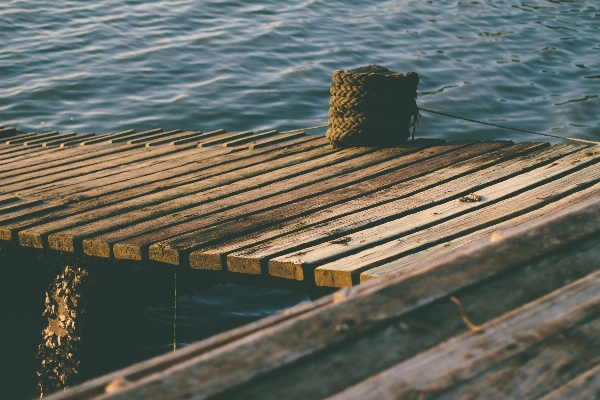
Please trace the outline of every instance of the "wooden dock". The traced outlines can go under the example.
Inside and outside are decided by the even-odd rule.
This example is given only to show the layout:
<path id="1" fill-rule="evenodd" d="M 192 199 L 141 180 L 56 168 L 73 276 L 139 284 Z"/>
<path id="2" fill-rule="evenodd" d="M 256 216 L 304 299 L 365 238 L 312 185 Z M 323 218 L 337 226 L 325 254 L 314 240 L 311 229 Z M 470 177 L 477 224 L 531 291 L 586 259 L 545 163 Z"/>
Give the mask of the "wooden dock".
<path id="1" fill-rule="evenodd" d="M 10 128 L 0 128 L 0 138 L 6 142 L 0 149 L 0 240 L 61 255 L 136 264 L 150 263 L 239 282 L 307 290 L 345 288 L 317 300 L 58 393 L 48 399 L 406 399 L 495 398 L 596 399 L 600 391 L 600 148 L 567 144 L 418 140 L 401 147 L 332 149 L 323 137 L 270 132 L 232 132 L 131 131 L 95 136 L 51 133 L 18 135 Z"/>
<path id="2" fill-rule="evenodd" d="M 455 250 L 435 259 L 411 265 L 391 276 L 340 290 L 333 294 L 181 349 L 93 380 L 52 396 L 48 400 L 120 399 L 337 399 L 597 399 L 600 392 L 600 199 L 595 199 L 532 221 Z"/>
<path id="3" fill-rule="evenodd" d="M 324 137 L 279 133 L 275 130 L 260 133 L 213 131 L 209 133 L 153 130 L 138 133 L 130 131 L 95 136 L 51 133 L 15 135 L 13 128 L 2 128 L 0 154 L 0 240 L 17 242 L 22 246 L 73 253 L 81 256 L 135 262 L 154 262 L 186 269 L 200 270 L 229 279 L 247 279 L 257 284 L 302 288 L 339 288 L 386 276 L 502 230 L 520 225 L 600 195 L 600 148 L 566 144 L 459 141 L 417 140 L 399 148 L 364 148 L 332 149 Z"/>

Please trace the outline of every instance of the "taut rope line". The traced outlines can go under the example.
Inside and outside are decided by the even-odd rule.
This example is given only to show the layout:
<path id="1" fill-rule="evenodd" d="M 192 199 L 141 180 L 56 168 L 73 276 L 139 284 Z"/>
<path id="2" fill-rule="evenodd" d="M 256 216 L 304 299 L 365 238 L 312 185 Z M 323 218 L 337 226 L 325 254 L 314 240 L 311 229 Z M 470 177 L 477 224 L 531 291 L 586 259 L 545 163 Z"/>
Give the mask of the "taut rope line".
<path id="1" fill-rule="evenodd" d="M 500 125 L 477 120 L 466 118 L 445 113 L 419 107 L 419 109 L 424 111 L 461 120 L 497 127 L 505 129 L 527 133 L 567 140 L 575 141 L 580 142 L 597 145 L 600 145 L 600 142 L 598 142 L 582 139 L 568 137 L 564 137 L 556 135 L 551 134 L 543 133 L 522 129 Z"/>
<path id="2" fill-rule="evenodd" d="M 516 131 L 555 138 L 565 140 L 580 142 L 588 144 L 596 145 L 600 146 L 600 142 L 583 139 L 568 137 L 564 137 L 556 135 L 538 132 L 527 130 L 506 126 L 495 124 L 477 120 L 466 118 L 445 113 L 423 108 L 419 107 L 419 111 L 420 110 L 437 114 L 453 118 L 482 124 L 501 128 Z M 282 132 L 283 133 L 292 133 L 322 128 L 329 126 L 327 124 L 326 124 L 309 127 Z"/>

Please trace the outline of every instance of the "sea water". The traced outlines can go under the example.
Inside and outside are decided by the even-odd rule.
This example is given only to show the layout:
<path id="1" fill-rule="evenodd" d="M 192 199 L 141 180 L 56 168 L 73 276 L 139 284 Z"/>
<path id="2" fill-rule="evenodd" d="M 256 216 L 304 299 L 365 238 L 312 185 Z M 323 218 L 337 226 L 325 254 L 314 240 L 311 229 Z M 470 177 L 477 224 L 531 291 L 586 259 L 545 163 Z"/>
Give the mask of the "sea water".
<path id="1" fill-rule="evenodd" d="M 326 124 L 331 72 L 375 63 L 400 72 L 416 71 L 420 76 L 418 106 L 463 117 L 555 135 L 600 141 L 600 4 L 597 0 L 463 1 L 251 1 L 88 1 L 8 0 L 0 3 L 0 125 L 14 126 L 21 132 L 69 131 L 102 133 L 133 129 L 236 130 L 294 129 Z M 272 289 L 250 288 L 228 284 L 179 296 L 180 346 L 309 300 L 305 294 Z M 172 348 L 172 335 L 150 333 L 172 331 L 174 305 L 164 301 L 118 317 L 132 322 L 124 328 L 152 337 L 127 350 L 115 343 L 100 350 L 110 357 L 132 363 Z M 2 333 L 1 353 L 15 353 L 10 362 L 1 354 L 2 371 L 14 374 L 2 380 L 0 397 L 35 395 L 36 348 L 25 347 L 42 341 L 40 329 L 32 330 L 29 337 L 5 328 L 15 321 L 5 313 L 0 318 Z M 452 139 L 507 139 L 515 142 L 541 140 L 557 143 L 562 141 L 438 116 L 423 111 L 416 137 Z M 38 317 L 44 307 L 43 289 L 30 307 Z M 20 368 L 17 359 L 30 366 Z M 323 134 L 323 129 L 310 132 Z"/>

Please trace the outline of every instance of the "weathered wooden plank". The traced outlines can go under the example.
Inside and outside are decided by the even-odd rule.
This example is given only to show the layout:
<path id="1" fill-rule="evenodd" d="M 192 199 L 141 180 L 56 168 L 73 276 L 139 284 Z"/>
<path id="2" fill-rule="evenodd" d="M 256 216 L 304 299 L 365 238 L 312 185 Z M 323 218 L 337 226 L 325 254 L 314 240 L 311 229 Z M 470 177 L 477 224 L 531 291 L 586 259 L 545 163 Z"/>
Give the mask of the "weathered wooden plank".
<path id="1" fill-rule="evenodd" d="M 114 136 L 108 139 L 107 142 L 109 144 L 123 143 L 133 139 L 140 138 L 148 137 L 163 131 L 162 128 L 157 128 L 149 130 L 142 132 L 132 133 L 118 137 Z"/>
<path id="2" fill-rule="evenodd" d="M 48 396 L 49 400 L 62 398 L 77 399 L 92 399 L 105 393 L 105 387 L 114 380 L 125 377 L 130 381 L 137 380 L 187 360 L 216 348 L 222 345 L 276 324 L 285 321 L 309 311 L 323 306 L 332 302 L 330 298 L 322 298 L 315 301 L 303 303 L 280 313 L 263 318 L 255 322 L 241 326 L 211 337 L 202 341 L 182 348 L 175 352 L 170 352 L 165 354 L 112 373 L 102 376 L 62 392 L 55 393 Z"/>
<path id="3" fill-rule="evenodd" d="M 40 139 L 47 138 L 58 135 L 58 131 L 52 131 L 48 132 L 35 135 L 36 139 Z M 27 141 L 30 140 L 31 136 L 27 136 L 29 137 L 24 137 L 15 139 L 10 141 L 11 142 L 6 144 L 22 144 Z"/>
<path id="4" fill-rule="evenodd" d="M 201 141 L 207 138 L 216 137 L 221 137 L 228 136 L 232 134 L 236 134 L 236 132 L 227 132 L 223 129 L 219 129 L 210 132 L 204 133 L 200 136 L 190 136 L 192 137 L 178 139 L 170 142 L 170 146 L 171 145 L 193 144 L 197 145 Z"/>
<path id="5" fill-rule="evenodd" d="M 375 329 L 385 333 L 385 324 L 407 321 L 399 326 L 410 328 L 410 316 L 420 316 L 420 308 L 439 303 L 450 304 L 447 297 L 462 289 L 471 290 L 476 282 L 494 282 L 486 278 L 494 276 L 501 277 L 520 266 L 523 271 L 529 271 L 524 262 L 550 253 L 554 250 L 576 248 L 584 238 L 599 234 L 600 226 L 600 201 L 575 208 L 507 234 L 499 241 L 482 243 L 465 248 L 431 264 L 414 269 L 385 282 L 372 281 L 351 289 L 340 291 L 332 298 L 333 302 L 311 309 L 295 318 L 263 329 L 239 340 L 233 340 L 222 346 L 187 359 L 178 367 L 169 368 L 152 375 L 144 375 L 144 366 L 140 366 L 140 379 L 130 369 L 127 377 L 131 382 L 127 388 L 106 396 L 113 399 L 160 398 L 206 398 L 232 392 L 236 387 L 245 391 L 255 378 L 280 376 L 292 367 L 305 360 L 310 366 L 318 367 L 319 363 L 309 363 L 317 356 L 326 355 L 329 349 L 345 350 L 339 344 L 352 340 L 358 343 Z M 385 343 L 388 347 L 405 345 L 404 359 L 414 346 L 419 347 L 419 339 L 437 330 L 429 331 L 406 331 L 413 336 L 411 341 L 395 340 Z M 321 389 L 329 380 L 330 375 L 342 379 L 336 371 L 347 364 L 341 363 L 328 374 L 321 374 L 328 379 L 317 384 L 303 386 Z M 367 368 L 357 368 L 355 363 L 341 372 L 360 372 Z M 100 387 L 97 382 L 85 387 L 89 392 Z M 200 343 L 186 348 L 190 352 L 206 344 Z M 53 398 L 70 398 L 68 390 Z M 495 301 L 476 302 L 494 308 Z M 80 390 L 74 398 L 85 398 L 86 392 Z M 177 353 L 160 360 L 173 361 Z M 500 301 L 508 301 L 511 296 L 501 296 Z M 297 391 L 287 389 L 292 399 Z M 527 296 L 527 291 L 519 290 L 519 296 Z M 465 326 L 455 320 L 453 327 Z M 297 381 L 303 375 L 293 375 Z M 509 289 L 506 284 L 500 288 Z M 565 307 L 566 302 L 558 302 Z M 558 285 L 565 282 L 559 279 Z M 271 393 L 263 392 L 266 397 Z"/>
<path id="6" fill-rule="evenodd" d="M 85 141 L 81 143 L 80 142 L 80 146 L 85 146 L 95 144 L 99 144 L 101 143 L 108 144 L 108 140 L 114 138 L 118 138 L 129 135 L 135 132 L 135 130 L 131 129 L 115 133 L 109 133 L 98 135 L 98 137 L 90 140 Z"/>
<path id="7" fill-rule="evenodd" d="M 387 189 L 375 193 L 369 198 L 362 198 L 348 202 L 345 207 L 350 207 L 351 212 L 345 212 L 343 207 L 336 207 L 333 211 L 339 213 L 340 217 L 335 219 L 316 213 L 310 217 L 315 221 L 302 221 L 303 223 L 312 222 L 307 229 L 301 226 L 276 238 L 267 240 L 257 245 L 246 245 L 243 249 L 230 252 L 227 257 L 227 268 L 233 271 L 251 271 L 256 273 L 267 269 L 267 261 L 271 258 L 326 241 L 334 240 L 354 231 L 358 231 L 437 205 L 467 193 L 480 187 L 497 183 L 526 171 L 544 165 L 576 150 L 575 146 L 554 146 L 543 150 L 511 159 L 520 154 L 510 152 L 511 147 L 501 150 L 500 158 L 491 153 L 455 164 L 415 179 L 392 186 Z M 288 276 L 294 279 L 301 277 L 299 268 L 294 268 Z M 520 145 L 516 145 L 514 150 L 518 150 Z M 506 151 L 506 158 L 501 158 Z"/>
<path id="8" fill-rule="evenodd" d="M 270 374 L 221 394 L 217 398 L 230 400 L 247 399 L 276 400 L 282 398 L 289 400 L 321 399 L 345 389 L 420 353 L 469 330 L 461 320 L 457 307 L 448 296 L 422 306 L 394 321 L 390 321 L 354 340 L 346 341 L 338 346 L 330 346 L 309 358 L 275 370 Z M 528 262 L 491 279 L 479 282 L 454 294 L 461 301 L 471 322 L 480 325 L 549 293 L 600 268 L 596 260 L 600 255 L 600 244 L 592 238 L 548 258 L 533 262 Z M 378 309 L 373 307 L 372 312 L 377 315 Z M 403 296 L 401 291 L 396 296 Z"/>
<path id="9" fill-rule="evenodd" d="M 90 133 L 86 134 L 82 134 L 78 135 L 74 138 L 72 140 L 62 141 L 64 142 L 55 143 L 60 147 L 67 147 L 77 145 L 93 137 L 96 137 L 95 133 Z M 46 146 L 46 144 L 43 145 Z"/>
<path id="10" fill-rule="evenodd" d="M 18 145 L 11 145 L 7 148 L 1 150 L 2 154 L 0 154 L 0 165 L 6 166 L 18 161 L 20 159 L 24 159 L 26 154 L 32 155 L 35 153 L 51 151 L 55 151 L 57 149 L 48 149 L 33 147 L 25 147 Z"/>
<path id="11" fill-rule="evenodd" d="M 170 130 L 172 131 L 161 132 L 149 135 L 128 140 L 126 144 L 133 144 L 144 143 L 144 144 L 149 141 L 166 137 L 169 138 L 178 133 L 180 133 L 183 131 L 180 129 Z"/>
<path id="12" fill-rule="evenodd" d="M 200 142 L 197 147 L 203 147 L 216 145 L 224 143 L 233 140 L 249 136 L 254 135 L 254 131 L 243 131 L 245 132 L 233 133 L 222 137 L 218 137 L 210 140 Z"/>
<path id="13" fill-rule="evenodd" d="M 249 151 L 242 153 L 248 156 L 233 160 L 227 155 L 213 159 L 220 165 L 191 174 L 163 180 L 128 190 L 128 182 L 124 183 L 123 191 L 95 198 L 93 190 L 78 194 L 90 200 L 85 200 L 63 212 L 46 215 L 40 218 L 29 218 L 5 225 L 1 229 L 3 238 L 12 237 L 19 230 L 66 218 L 67 219 L 56 223 L 64 228 L 75 224 L 79 221 L 84 222 L 86 218 L 95 215 L 99 219 L 128 211 L 125 205 L 135 209 L 150 205 L 181 198 L 181 201 L 190 200 L 189 196 L 216 187 L 223 186 L 253 176 L 262 174 L 287 163 L 296 163 L 321 157 L 331 154 L 332 150 L 326 148 L 326 141 L 319 138 L 292 147 L 288 146 L 284 149 L 278 149 L 266 150 L 261 154 Z M 359 150 L 344 153 L 340 157 L 358 154 Z M 77 214 L 82 220 L 73 220 L 72 216 Z M 197 201 L 203 201 L 197 196 L 191 196 Z M 102 208 L 107 204 L 111 209 Z M 227 163 L 219 163 L 224 158 Z M 109 210 L 114 214 L 105 214 Z M 248 186 L 241 189 L 248 190 Z"/>
<path id="14" fill-rule="evenodd" d="M 186 131 L 166 138 L 155 140 L 153 139 L 145 144 L 147 147 L 170 143 L 176 140 L 187 139 L 187 138 L 196 137 L 203 135 L 202 131 Z"/>
<path id="15" fill-rule="evenodd" d="M 403 246 L 405 239 L 395 240 L 409 234 L 429 227 L 491 205 L 506 198 L 516 195 L 521 191 L 530 190 L 551 179 L 574 170 L 573 175 L 556 181 L 559 187 L 574 185 L 581 179 L 585 182 L 594 181 L 600 174 L 600 167 L 594 165 L 600 158 L 600 154 L 589 156 L 580 151 L 556 161 L 549 166 L 542 167 L 511 178 L 505 181 L 478 190 L 485 201 L 470 203 L 459 202 L 455 199 L 410 215 L 366 229 L 355 232 L 356 220 L 360 221 L 367 216 L 354 216 L 343 224 L 327 225 L 325 232 L 335 229 L 337 233 L 352 232 L 339 239 L 315 245 L 269 260 L 269 274 L 290 279 L 304 278 L 308 272 L 320 265 L 363 251 L 367 252 L 386 242 Z M 336 269 L 331 265 L 314 272 L 318 285 L 326 286 L 342 279 L 347 283 L 346 263 L 336 263 Z M 535 191 L 536 196 L 550 196 L 552 192 L 547 193 L 545 187 Z M 388 207 L 382 207 L 381 211 L 373 209 L 372 214 L 390 214 Z M 483 224 L 488 217 L 487 211 L 482 211 L 483 215 L 477 220 Z M 351 271 L 364 271 L 357 266 L 356 269 L 349 267 Z M 577 171 L 585 166 L 590 166 L 583 171 Z M 449 221 L 445 226 L 453 224 Z M 366 257 L 365 252 L 360 254 Z"/>
<path id="16" fill-rule="evenodd" d="M 47 144 L 45 143 L 52 143 L 57 140 L 62 140 L 70 138 L 76 136 L 76 132 L 68 132 L 56 135 L 49 138 L 39 139 L 34 139 L 28 140 L 22 144 L 24 145 L 22 146 L 33 146 L 50 147 L 45 145 Z"/>
<path id="17" fill-rule="evenodd" d="M 230 147 L 242 145 L 254 141 L 270 137 L 278 134 L 278 130 L 271 130 L 264 132 L 245 137 L 226 142 L 221 144 L 222 147 Z"/>
<path id="18" fill-rule="evenodd" d="M 230 149 L 223 151 L 212 149 L 208 151 L 204 149 L 200 150 L 195 145 L 179 147 L 172 152 L 156 154 L 152 157 L 142 157 L 138 160 L 128 163 L 121 163 L 119 159 L 113 162 L 111 166 L 95 171 L 86 171 L 85 179 L 76 179 L 46 184 L 28 189 L 19 189 L 19 194 L 23 196 L 32 196 L 49 199 L 67 196 L 75 196 L 81 199 L 90 195 L 89 190 L 94 190 L 94 196 L 99 196 L 117 192 L 125 187 L 120 182 L 128 182 L 126 188 L 131 189 L 145 184 L 192 173 L 200 169 L 207 169 L 215 157 L 229 154 L 231 158 L 235 157 Z M 150 155 L 153 153 L 138 152 L 143 155 Z"/>
<path id="19" fill-rule="evenodd" d="M 89 173 L 139 161 L 140 160 L 161 157 L 159 156 L 183 150 L 171 147 L 151 148 L 146 148 L 140 145 L 132 145 L 110 146 L 116 148 L 120 147 L 118 151 L 109 151 L 108 154 L 103 154 L 96 157 L 84 157 L 78 161 L 74 160 L 70 163 L 63 162 L 59 165 L 54 167 L 48 166 L 47 170 L 40 170 L 32 172 L 26 176 L 18 175 L 3 179 L 0 179 L 1 189 L 4 193 L 19 191 L 44 185 L 54 182 L 70 178 L 74 178 L 84 176 Z M 82 149 L 78 146 L 70 149 Z"/>
<path id="20" fill-rule="evenodd" d="M 20 134 L 16 134 L 13 136 L 6 137 L 2 138 L 2 140 L 3 144 L 10 145 L 12 140 L 20 139 L 25 138 L 29 138 L 36 135 L 36 133 L 34 132 L 30 132 L 28 133 Z"/>
<path id="21" fill-rule="evenodd" d="M 57 131 L 56 133 L 52 133 L 47 135 L 47 137 L 39 137 L 45 135 L 39 135 L 35 138 L 31 138 L 27 139 L 21 143 L 24 146 L 31 146 L 38 145 L 40 146 L 46 141 L 61 137 L 61 135 L 67 135 L 66 137 L 74 136 L 75 132 L 66 133 L 64 134 L 59 134 Z"/>
<path id="22" fill-rule="evenodd" d="M 203 160 L 198 156 L 198 164 L 189 167 L 183 166 L 186 172 L 175 177 L 170 176 L 173 172 L 159 167 L 160 172 L 126 181 L 112 186 L 105 186 L 78 192 L 76 197 L 64 199 L 70 203 L 77 203 L 69 206 L 67 210 L 43 214 L 43 207 L 14 215 L 0 217 L 0 237 L 4 240 L 15 240 L 17 231 L 58 219 L 73 216 L 86 211 L 138 197 L 151 193 L 193 183 L 228 172 L 247 167 L 259 165 L 274 159 L 290 156 L 317 149 L 325 149 L 328 140 L 318 137 L 298 138 L 293 145 L 289 145 L 282 149 L 276 146 L 258 151 L 241 151 L 234 150 L 234 154 L 229 154 L 232 150 L 225 149 L 209 150 L 213 152 L 223 152 L 228 154 L 213 157 Z M 49 207 L 57 207 L 53 202 Z M 201 152 L 204 150 L 196 149 Z"/>
<path id="23" fill-rule="evenodd" d="M 262 210 L 289 204 L 288 208 L 298 215 L 307 207 L 319 207 L 319 202 L 312 197 L 330 191 L 339 186 L 359 181 L 395 168 L 402 163 L 398 156 L 418 150 L 419 146 L 411 146 L 406 148 L 388 149 L 380 150 L 338 163 L 333 166 L 312 171 L 264 186 L 233 196 L 192 208 L 186 209 L 185 213 L 170 214 L 89 240 L 84 240 L 84 253 L 104 257 L 110 256 L 110 248 L 113 244 L 129 238 L 135 238 L 115 249 L 115 257 L 135 257 L 141 259 L 142 248 L 161 240 L 228 220 L 242 218 Z M 299 203 L 303 198 L 310 198 L 311 200 Z"/>
<path id="24" fill-rule="evenodd" d="M 0 198 L 0 205 L 5 206 L 3 205 L 11 203 L 21 200 L 17 197 L 13 196 L 6 196 L 8 197 L 4 197 Z"/>
<path id="25" fill-rule="evenodd" d="M 358 282 L 360 273 L 368 269 L 396 259 L 406 254 L 460 237 L 476 231 L 521 215 L 593 184 L 600 180 L 600 166 L 591 166 L 573 174 L 508 198 L 513 193 L 497 196 L 493 194 L 488 196 L 485 189 L 480 191 L 486 199 L 481 206 L 472 207 L 471 212 L 454 214 L 445 207 L 434 208 L 429 210 L 437 215 L 445 213 L 447 218 L 432 218 L 428 220 L 427 215 L 421 214 L 423 220 L 418 229 L 425 226 L 426 228 L 411 234 L 414 221 L 406 221 L 408 234 L 399 239 L 376 245 L 359 252 L 351 253 L 344 257 L 335 261 L 328 261 L 314 271 L 316 285 L 337 287 L 348 286 Z"/>
<path id="26" fill-rule="evenodd" d="M 264 140 L 260 140 L 256 142 L 249 145 L 249 149 L 255 149 L 260 148 L 287 141 L 297 137 L 305 136 L 307 134 L 304 132 L 299 132 L 291 134 L 280 134 L 280 136 L 275 137 Z"/>
<path id="27" fill-rule="evenodd" d="M 452 165 L 456 167 L 452 174 L 471 172 L 475 169 L 485 167 L 484 162 L 492 164 L 502 158 L 536 146 L 530 143 L 530 147 L 518 145 L 514 147 L 505 148 L 498 152 L 491 152 L 479 157 L 474 156 L 491 150 L 488 144 L 482 144 L 429 160 L 425 152 L 418 154 L 424 159 L 409 168 L 382 175 L 358 184 L 353 184 L 316 198 L 315 204 L 328 203 L 328 199 L 345 198 L 346 203 L 335 207 L 330 207 L 322 211 L 280 225 L 279 221 L 292 211 L 284 209 L 275 210 L 266 213 L 249 216 L 239 223 L 223 224 L 210 229 L 191 233 L 151 247 L 151 259 L 160 260 L 174 260 L 183 258 L 179 253 L 193 251 L 218 238 L 222 242 L 224 237 L 240 235 L 250 231 L 257 231 L 262 226 L 277 223 L 279 226 L 252 233 L 248 240 L 241 238 L 225 245 L 241 246 L 230 248 L 227 251 L 255 245 L 261 241 L 260 236 L 266 234 L 266 240 L 320 223 L 326 220 L 341 216 L 403 197 L 410 191 L 411 184 L 419 176 L 430 176 L 427 184 L 420 180 L 422 185 L 434 185 L 449 178 L 443 168 Z M 212 253 L 213 249 L 209 249 L 210 255 L 205 250 L 192 252 L 189 259 L 194 268 L 209 269 L 221 269 L 221 259 L 224 254 L 222 246 L 218 254 Z M 469 166 L 456 162 L 475 157 Z"/>
<path id="28" fill-rule="evenodd" d="M 455 305 L 446 297 L 424 306 L 392 323 L 384 325 L 383 329 L 371 331 L 363 337 L 336 347 L 330 348 L 305 362 L 293 363 L 285 368 L 275 369 L 272 374 L 226 393 L 218 397 L 230 400 L 242 399 L 320 399 L 351 386 L 416 354 L 467 330 L 466 326 L 460 321 Z M 473 285 L 457 294 L 468 311 L 469 318 L 477 324 L 481 324 L 563 286 L 567 282 L 578 279 L 599 268 L 596 261 L 600 256 L 600 244 L 588 242 L 584 248 L 577 246 L 548 259 L 516 269 L 514 273 L 505 274 L 481 284 Z M 101 394 L 105 386 L 114 379 L 121 378 L 134 382 L 155 372 L 159 373 L 174 364 L 190 360 L 189 353 L 185 353 L 177 363 L 178 351 L 123 370 L 74 388 L 75 393 L 70 393 L 72 389 L 61 395 L 65 398 L 89 398 L 83 395 L 95 389 Z M 206 341 L 183 348 L 182 352 L 187 352 L 192 348 L 205 349 Z M 304 312 L 316 309 L 316 304 L 306 303 L 302 305 Z M 296 309 L 289 309 L 285 314 L 293 312 L 300 316 Z M 596 250 L 585 256 L 588 248 Z M 201 351 L 193 351 L 193 355 L 199 355 Z M 333 299 L 329 296 L 318 301 Z M 278 317 L 286 317 L 282 312 Z M 357 364 L 365 367 L 355 368 Z"/>
<path id="29" fill-rule="evenodd" d="M 511 313 L 481 326 L 484 333 L 470 332 L 417 356 L 338 394 L 330 399 L 379 399 L 400 398 L 404 399 L 451 398 L 464 398 L 469 397 L 493 399 L 520 398 L 537 398 L 560 383 L 563 374 L 567 375 L 600 359 L 597 353 L 593 355 L 581 342 L 587 343 L 592 349 L 600 346 L 600 273 L 596 272 Z M 568 360 L 571 368 L 564 368 Z"/>
<path id="30" fill-rule="evenodd" d="M 273 160 L 269 162 L 222 174 L 197 183 L 179 186 L 173 190 L 166 190 L 159 193 L 138 198 L 112 206 L 108 209 L 94 210 L 78 216 L 78 222 L 71 219 L 58 221 L 30 229 L 24 235 L 21 231 L 18 236 L 23 245 L 22 237 L 31 237 L 33 231 L 38 244 L 41 236 L 48 235 L 49 248 L 66 251 L 75 251 L 75 247 L 81 248 L 83 238 L 100 234 L 129 225 L 135 222 L 142 222 L 163 215 L 192 207 L 205 202 L 247 191 L 252 188 L 261 186 L 312 170 L 325 167 L 373 150 L 369 149 L 348 149 L 327 154 L 321 149 L 317 149 L 311 153 L 307 152 Z M 198 196 L 197 193 L 218 187 L 210 195 Z"/>
<path id="31" fill-rule="evenodd" d="M 183 235 L 171 240 L 150 246 L 150 259 L 163 262 L 174 263 L 183 260 L 190 252 L 196 250 L 200 246 L 207 246 L 209 242 L 222 241 L 226 238 L 252 232 L 264 227 L 283 223 L 298 211 L 315 209 L 342 202 L 352 203 L 349 207 L 356 206 L 350 199 L 355 199 L 411 179 L 418 175 L 428 174 L 432 171 L 447 165 L 485 153 L 490 150 L 506 145 L 505 143 L 495 144 L 479 144 L 463 149 L 452 149 L 448 153 L 442 148 L 433 148 L 403 157 L 397 167 L 402 169 L 376 176 L 372 179 L 346 185 L 335 190 L 313 198 L 296 202 L 292 205 L 246 216 L 240 221 L 225 222 L 206 230 L 202 230 Z M 299 224 L 304 227 L 341 214 L 335 214 L 341 209 L 345 209 L 346 213 L 356 211 L 356 209 L 347 209 L 348 203 L 343 206 L 329 207 L 325 210 L 314 215 L 302 216 Z M 221 269 L 220 260 L 217 265 L 213 264 L 208 266 L 202 262 L 202 268 L 209 269 Z M 375 202 L 385 201 L 375 193 L 370 200 L 370 206 Z M 486 157 L 503 157 L 498 154 L 487 154 Z M 430 156 L 442 154 L 434 159 Z M 394 198 L 399 195 L 395 191 Z M 450 144 L 444 147 L 454 146 Z M 362 207 L 366 206 L 363 201 Z"/>
<path id="32" fill-rule="evenodd" d="M 489 239 L 494 233 L 513 228 L 538 218 L 558 212 L 577 204 L 594 199 L 600 198 L 600 184 L 596 184 L 590 187 L 569 195 L 564 198 L 509 220 L 477 231 L 434 246 L 418 252 L 403 257 L 399 259 L 365 271 L 360 274 L 360 283 L 365 282 L 369 280 L 391 275 L 396 273 L 402 269 L 411 265 L 429 260 L 462 246 L 480 240 Z"/>
<path id="33" fill-rule="evenodd" d="M 597 400 L 600 396 L 600 365 L 597 365 L 554 391 L 540 398 L 540 400 Z M 570 363 L 565 364 L 567 367 Z"/>
<path id="34" fill-rule="evenodd" d="M 80 162 L 88 160 L 89 163 L 95 163 L 94 159 L 104 156 L 114 156 L 119 157 L 121 152 L 133 151 L 140 146 L 112 145 L 100 145 L 90 148 L 84 148 L 79 146 L 67 148 L 58 148 L 50 149 L 39 152 L 33 157 L 24 157 L 28 160 L 25 168 L 21 162 L 14 162 L 0 173 L 0 184 L 5 185 L 9 182 L 19 182 L 23 178 L 16 178 L 19 176 L 31 177 L 32 178 L 47 168 L 51 168 L 63 166 L 68 166 L 73 163 Z"/>
<path id="35" fill-rule="evenodd" d="M 3 127 L 1 128 L 0 129 L 0 138 L 5 138 L 16 135 L 16 129 L 13 127 Z"/>
<path id="36" fill-rule="evenodd" d="M 30 208 L 43 203 L 43 201 L 39 200 L 24 200 L 17 197 L 8 197 L 0 200 L 0 214 L 5 214 L 14 212 L 23 209 Z M 1 200 L 8 200 L 7 205 L 6 202 Z"/>

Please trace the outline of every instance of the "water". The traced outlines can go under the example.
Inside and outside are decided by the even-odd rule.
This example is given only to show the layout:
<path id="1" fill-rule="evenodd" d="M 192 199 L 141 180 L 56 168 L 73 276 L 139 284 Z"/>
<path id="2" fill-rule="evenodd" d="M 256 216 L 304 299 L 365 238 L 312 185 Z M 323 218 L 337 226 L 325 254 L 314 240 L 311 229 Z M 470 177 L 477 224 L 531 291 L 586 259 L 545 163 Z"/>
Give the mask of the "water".
<path id="1" fill-rule="evenodd" d="M 546 133 L 592 140 L 600 140 L 600 6 L 596 0 L 554 1 L 362 1 L 197 1 L 22 1 L 0 2 L 0 125 L 17 127 L 21 132 L 50 130 L 105 133 L 133 128 L 139 131 L 156 127 L 202 130 L 293 129 L 326 123 L 332 71 L 376 63 L 401 72 L 416 71 L 420 76 L 418 104 L 425 108 Z M 45 275 L 16 294 L 7 295 L 7 275 L 3 275 L 2 312 L 2 374 L 11 389 L 0 388 L 0 398 L 34 397 L 39 361 L 34 356 L 47 320 L 43 320 L 44 292 L 63 266 L 46 270 Z M 179 296 L 179 340 L 181 346 L 308 300 L 306 295 L 279 290 L 241 287 L 229 284 L 215 287 L 207 292 L 191 290 Z M 165 278 L 160 301 L 113 307 L 112 330 L 92 329 L 109 333 L 93 342 L 103 354 L 80 350 L 90 360 L 101 357 L 103 361 L 78 375 L 82 380 L 169 350 L 172 346 L 172 312 L 170 280 Z M 452 120 L 424 112 L 416 136 L 452 139 L 475 139 L 548 140 L 533 135 Z M 18 273 L 10 287 L 14 290 L 22 277 Z M 116 296 L 125 305 L 132 299 Z M 7 260 L 1 260 L 0 270 L 7 268 Z"/>
<path id="2" fill-rule="evenodd" d="M 190 129 L 293 129 L 327 122 L 330 76 L 333 71 L 376 63 L 400 72 L 415 71 L 421 76 L 419 104 L 427 108 L 548 133 L 599 140 L 600 98 L 600 6 L 596 0 L 566 1 L 373 1 L 258 1 L 250 3 L 239 1 L 74 1 L 55 2 L 43 1 L 8 1 L 0 4 L 0 123 L 17 127 L 20 131 L 74 130 L 81 133 L 117 131 L 132 128 L 140 130 L 156 127 Z M 418 135 L 448 138 L 536 140 L 536 136 L 465 123 L 425 113 Z"/>

